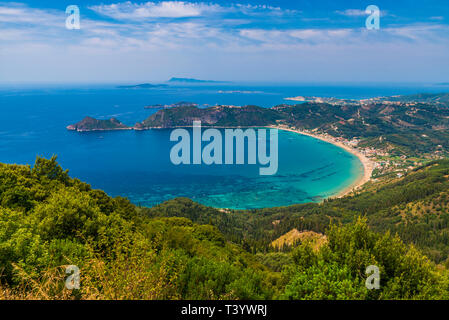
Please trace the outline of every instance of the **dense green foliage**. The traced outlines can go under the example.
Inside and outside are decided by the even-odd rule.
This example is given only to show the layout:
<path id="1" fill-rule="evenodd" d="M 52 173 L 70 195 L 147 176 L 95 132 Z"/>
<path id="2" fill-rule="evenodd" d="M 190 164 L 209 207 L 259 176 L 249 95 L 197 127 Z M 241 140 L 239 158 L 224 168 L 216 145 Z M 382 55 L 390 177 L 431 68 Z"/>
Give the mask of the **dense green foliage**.
<path id="1" fill-rule="evenodd" d="M 425 103 L 429 103 L 448 104 L 449 102 L 449 93 L 418 93 L 420 94 L 416 94 L 400 96 L 387 97 L 377 98 L 378 101 L 396 101 L 412 103 L 416 102 Z"/>
<path id="2" fill-rule="evenodd" d="M 449 106 L 446 93 L 437 95 L 421 95 L 417 96 L 419 102 L 410 103 L 410 99 L 404 96 L 404 102 L 396 104 L 388 103 L 379 99 L 366 104 L 336 105 L 311 102 L 294 105 L 280 105 L 270 109 L 253 106 L 247 106 L 239 108 L 213 107 L 202 109 L 192 106 L 160 110 L 135 126 L 140 129 L 155 127 L 168 128 L 179 126 L 191 126 L 194 120 L 201 120 L 203 126 L 223 126 L 227 127 L 240 126 L 266 126 L 282 124 L 301 129 L 316 130 L 338 137 L 343 137 L 349 139 L 357 138 L 361 140 L 360 147 L 371 147 L 388 150 L 392 155 L 431 155 L 434 151 L 449 150 Z M 389 101 L 402 98 L 389 97 Z"/>
<path id="3" fill-rule="evenodd" d="M 167 128 L 179 126 L 192 126 L 193 120 L 201 120 L 203 126 L 213 125 L 216 126 L 264 126 L 274 124 L 279 117 L 275 110 L 253 106 L 247 106 L 243 108 L 214 107 L 206 108 L 200 108 L 193 106 L 182 106 L 173 108 L 161 110 L 149 117 L 141 123 L 136 124 L 136 127 L 141 129 L 155 127 Z"/>
<path id="4" fill-rule="evenodd" d="M 176 199 L 152 208 L 139 209 L 151 216 L 182 216 L 198 223 L 211 223 L 226 235 L 227 239 L 250 248 L 252 252 L 268 250 L 270 242 L 294 228 L 301 230 L 312 230 L 323 234 L 332 222 L 350 223 L 355 221 L 359 215 L 366 216 L 368 224 L 376 231 L 398 233 L 401 239 L 418 247 L 435 262 L 444 262 L 449 255 L 449 160 L 432 162 L 409 173 L 401 179 L 394 179 L 390 182 L 366 187 L 362 192 L 339 199 L 329 199 L 321 203 L 309 203 L 277 208 L 243 211 L 230 211 L 224 212 L 197 204 L 188 199 Z"/>
<path id="5" fill-rule="evenodd" d="M 359 219 L 355 224 L 341 228 L 333 226 L 328 232 L 328 243 L 316 252 L 306 245 L 302 245 L 294 249 L 292 253 L 295 264 L 286 268 L 285 272 L 289 281 L 282 297 L 293 299 L 415 299 L 449 298 L 448 279 L 434 272 L 431 263 L 414 248 L 407 248 L 397 236 L 393 237 L 388 233 L 381 235 L 370 231 L 364 221 Z M 367 290 L 362 283 L 363 279 L 360 275 L 365 273 L 366 267 L 370 265 L 376 265 L 380 270 L 381 278 L 379 290 Z"/>
<path id="6" fill-rule="evenodd" d="M 123 198 L 110 198 L 102 191 L 92 190 L 90 186 L 68 176 L 56 162 L 55 158 L 48 160 L 38 158 L 34 167 L 0 164 L 0 266 L 2 282 L 15 286 L 22 280 L 17 270 L 25 271 L 30 278 L 37 278 L 43 270 L 61 265 L 74 264 L 86 271 L 90 282 L 96 289 L 100 288 L 99 280 L 116 269 L 121 270 L 134 266 L 135 279 L 150 279 L 151 287 L 142 292 L 138 287 L 132 291 L 119 285 L 129 273 L 118 272 L 110 285 L 117 293 L 102 293 L 105 297 L 206 299 L 211 298 L 269 298 L 268 285 L 264 285 L 267 269 L 252 256 L 237 246 L 226 241 L 220 232 L 213 226 L 193 224 L 190 220 L 182 218 L 170 218 L 150 219 L 139 215 L 135 207 Z M 103 272 L 89 274 L 102 265 Z"/>
<path id="7" fill-rule="evenodd" d="M 435 231 L 432 241 L 438 239 L 436 230 L 446 228 L 444 215 L 441 210 L 426 222 L 415 223 L 407 214 L 398 217 L 411 220 L 406 224 L 398 224 L 398 218 L 388 217 L 393 207 L 408 213 L 401 205 L 430 200 L 447 189 L 448 162 L 436 163 L 420 170 L 401 181 L 385 186 L 374 194 L 363 193 L 357 196 L 328 202 L 257 211 L 227 212 L 205 207 L 186 199 L 176 199 L 152 208 L 138 208 L 122 197 L 112 198 L 77 179 L 72 179 L 57 163 L 55 157 L 50 160 L 38 158 L 34 167 L 0 164 L 0 298 L 28 297 L 41 298 L 126 299 L 396 299 L 426 298 L 448 299 L 448 275 L 446 269 L 433 263 L 413 247 L 406 246 L 398 236 L 371 231 L 366 222 L 378 230 L 393 229 L 410 237 L 413 230 L 428 227 Z M 305 241 L 283 252 L 275 251 L 265 240 L 273 238 L 294 226 L 302 230 L 317 230 L 325 232 L 328 240 L 318 250 Z M 63 288 L 64 270 L 57 267 L 70 264 L 78 265 L 81 270 L 81 288 L 68 293 Z M 365 270 L 368 265 L 377 265 L 381 272 L 381 290 L 368 290 L 365 286 Z M 417 232 L 418 245 L 430 246 L 431 241 Z M 342 226 L 330 225 L 331 220 L 351 223 Z M 358 214 L 365 214 L 368 218 L 358 219 Z M 432 188 L 423 183 L 431 182 Z M 52 278 L 49 274 L 60 275 Z"/>

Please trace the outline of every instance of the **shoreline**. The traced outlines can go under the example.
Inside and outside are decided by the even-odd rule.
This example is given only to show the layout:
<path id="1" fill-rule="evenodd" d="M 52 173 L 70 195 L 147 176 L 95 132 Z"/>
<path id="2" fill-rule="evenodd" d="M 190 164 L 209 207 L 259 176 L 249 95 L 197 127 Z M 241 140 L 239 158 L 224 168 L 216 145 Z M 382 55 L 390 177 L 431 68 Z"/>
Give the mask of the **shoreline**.
<path id="1" fill-rule="evenodd" d="M 276 126 L 271 126 L 267 127 L 270 128 L 292 132 L 312 137 L 326 142 L 334 145 L 343 149 L 352 154 L 358 158 L 362 164 L 363 168 L 363 174 L 359 175 L 355 181 L 352 184 L 338 192 L 333 196 L 329 198 L 340 198 L 345 196 L 358 189 L 366 183 L 371 180 L 371 176 L 374 169 L 374 162 L 369 159 L 358 150 L 349 146 L 348 146 L 341 142 L 330 138 L 296 129 L 287 128 Z"/>

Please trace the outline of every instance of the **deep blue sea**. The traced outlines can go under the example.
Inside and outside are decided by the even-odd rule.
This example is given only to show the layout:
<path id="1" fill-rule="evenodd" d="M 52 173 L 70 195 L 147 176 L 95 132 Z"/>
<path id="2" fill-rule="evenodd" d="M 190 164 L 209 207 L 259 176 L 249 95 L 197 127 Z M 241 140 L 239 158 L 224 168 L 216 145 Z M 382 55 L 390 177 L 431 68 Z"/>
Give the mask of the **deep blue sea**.
<path id="1" fill-rule="evenodd" d="M 359 160 L 345 151 L 330 144 L 309 137 L 279 130 L 279 170 L 275 176 L 259 176 L 259 165 L 187 165 L 175 166 L 169 160 L 170 149 L 175 143 L 169 141 L 170 130 L 94 132 L 80 133 L 67 131 L 65 126 L 78 122 L 87 115 L 102 119 L 114 117 L 129 125 L 141 121 L 157 110 L 144 109 L 144 105 L 167 104 L 185 101 L 211 105 L 220 104 L 244 105 L 250 104 L 268 107 L 286 102 L 283 98 L 300 95 L 346 98 L 365 98 L 377 96 L 449 91 L 448 87 L 417 85 L 376 85 L 366 86 L 344 85 L 240 84 L 223 84 L 179 86 L 151 89 L 119 89 L 114 85 L 28 86 L 0 86 L 0 163 L 33 164 L 37 155 L 48 157 L 56 154 L 61 165 L 69 170 L 71 175 L 91 184 L 95 188 L 103 189 L 112 196 L 125 196 L 138 205 L 151 206 L 166 200 L 181 196 L 215 207 L 245 209 L 280 206 L 313 201 L 320 201 L 353 183 L 362 170 Z"/>

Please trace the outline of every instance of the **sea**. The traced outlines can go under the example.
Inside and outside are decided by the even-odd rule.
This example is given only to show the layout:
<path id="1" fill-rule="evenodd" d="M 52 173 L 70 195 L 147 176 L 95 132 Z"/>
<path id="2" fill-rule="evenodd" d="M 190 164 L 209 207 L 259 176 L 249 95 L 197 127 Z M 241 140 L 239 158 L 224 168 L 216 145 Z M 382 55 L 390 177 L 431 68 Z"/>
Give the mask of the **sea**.
<path id="1" fill-rule="evenodd" d="M 352 184 L 363 172 L 363 166 L 355 156 L 340 148 L 320 140 L 291 132 L 279 131 L 278 172 L 271 176 L 260 176 L 259 165 L 174 165 L 170 160 L 170 151 L 175 143 L 170 141 L 171 130 L 78 132 L 66 131 L 66 126 L 77 122 L 88 116 L 100 119 L 116 118 L 130 126 L 145 119 L 158 110 L 143 108 L 148 105 L 169 104 L 185 101 L 203 105 L 257 105 L 263 107 L 270 107 L 284 103 L 293 104 L 285 98 L 299 95 L 359 99 L 381 96 L 412 94 L 424 92 L 448 92 L 449 87 L 426 84 L 343 84 L 223 83 L 206 84 L 171 84 L 167 87 L 144 89 L 117 88 L 123 84 L 5 85 L 0 86 L 0 162 L 33 165 L 37 156 L 49 157 L 56 155 L 61 166 L 69 171 L 70 175 L 88 183 L 94 188 L 103 190 L 112 196 L 121 196 L 140 206 L 152 206 L 177 197 L 187 197 L 202 204 L 219 208 L 242 209 L 252 209 L 283 206 L 299 203 L 318 202 L 335 195 Z"/>

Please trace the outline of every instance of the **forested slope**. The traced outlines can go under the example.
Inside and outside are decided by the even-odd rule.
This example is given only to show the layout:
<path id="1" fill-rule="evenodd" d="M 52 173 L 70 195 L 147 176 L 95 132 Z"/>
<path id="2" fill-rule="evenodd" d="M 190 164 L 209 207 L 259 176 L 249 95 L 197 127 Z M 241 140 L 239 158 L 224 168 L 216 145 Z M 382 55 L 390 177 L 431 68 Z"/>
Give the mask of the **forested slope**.
<path id="1" fill-rule="evenodd" d="M 0 299 L 28 298 L 45 299 L 244 299 L 405 299 L 413 298 L 448 299 L 448 270 L 441 265 L 437 265 L 412 246 L 404 244 L 399 237 L 382 231 L 393 228 L 407 235 L 416 213 L 416 225 L 432 231 L 444 239 L 445 199 L 449 163 L 444 161 L 433 163 L 400 180 L 382 186 L 377 192 L 315 204 L 242 212 L 228 212 L 205 207 L 184 199 L 174 200 L 153 208 L 137 208 L 124 198 L 113 198 L 68 175 L 53 159 L 49 160 L 38 158 L 34 167 L 0 164 Z M 327 240 L 318 247 L 304 241 L 287 250 L 278 251 L 268 245 L 268 241 L 293 228 L 323 231 Z M 65 265 L 76 265 L 80 268 L 81 285 L 79 290 L 64 290 Z M 381 272 L 381 289 L 369 291 L 365 286 L 365 268 L 370 265 L 377 265 Z M 407 241 L 414 241 L 423 248 L 443 252 L 445 243 L 436 236 L 433 248 L 431 238 L 417 233 Z"/>
<path id="2" fill-rule="evenodd" d="M 366 216 L 368 224 L 376 231 L 398 233 L 403 240 L 416 245 L 437 262 L 442 262 L 448 259 L 449 253 L 449 160 L 441 160 L 429 163 L 410 172 L 403 177 L 391 179 L 387 182 L 369 184 L 361 191 L 343 198 L 325 200 L 322 204 L 313 203 L 301 204 L 285 207 L 245 211 L 221 211 L 194 203 L 188 199 L 176 199 L 149 209 L 141 209 L 151 216 L 183 216 L 199 223 L 211 223 L 219 228 L 231 240 L 240 242 L 254 251 L 265 248 L 275 239 L 295 228 L 299 230 L 310 230 L 323 233 L 331 222 L 344 224 L 355 221 L 358 216 Z"/>

